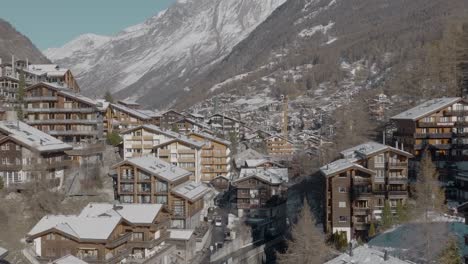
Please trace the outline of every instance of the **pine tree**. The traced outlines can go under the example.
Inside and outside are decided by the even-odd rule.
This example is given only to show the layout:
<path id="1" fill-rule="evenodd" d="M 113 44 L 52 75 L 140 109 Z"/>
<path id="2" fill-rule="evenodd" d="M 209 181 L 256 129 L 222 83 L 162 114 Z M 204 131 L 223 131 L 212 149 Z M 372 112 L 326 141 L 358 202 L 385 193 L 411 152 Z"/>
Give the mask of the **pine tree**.
<path id="1" fill-rule="evenodd" d="M 371 222 L 369 230 L 368 235 L 370 238 L 374 237 L 376 234 L 376 230 L 374 222 Z"/>
<path id="2" fill-rule="evenodd" d="M 443 264 L 463 264 L 462 260 L 459 247 L 458 248 L 457 240 L 455 239 L 450 239 L 452 240 L 448 241 L 448 245 L 441 253 L 439 257 L 438 263 Z"/>
<path id="3" fill-rule="evenodd" d="M 324 236 L 316 226 L 316 221 L 306 200 L 304 201 L 304 205 L 300 213 L 297 223 L 292 227 L 291 236 L 291 240 L 287 242 L 288 248 L 286 252 L 278 255 L 278 264 L 296 264 L 300 263 L 309 264 L 323 264 L 325 257 L 329 254 L 329 249 L 325 243 Z"/>
<path id="4" fill-rule="evenodd" d="M 112 95 L 110 91 L 108 90 L 107 90 L 104 96 L 104 98 L 107 102 L 112 103 L 114 103 L 114 100 Z"/>
<path id="5" fill-rule="evenodd" d="M 383 210 L 382 214 L 381 223 L 383 229 L 387 229 L 391 227 L 393 224 L 393 218 L 390 205 L 388 201 L 389 200 L 385 201 Z"/>
<path id="6" fill-rule="evenodd" d="M 406 203 L 404 203 L 400 201 L 400 202 L 397 203 L 396 212 L 396 220 L 398 224 L 402 224 L 407 222 L 409 220 L 408 213 L 408 209 Z"/>

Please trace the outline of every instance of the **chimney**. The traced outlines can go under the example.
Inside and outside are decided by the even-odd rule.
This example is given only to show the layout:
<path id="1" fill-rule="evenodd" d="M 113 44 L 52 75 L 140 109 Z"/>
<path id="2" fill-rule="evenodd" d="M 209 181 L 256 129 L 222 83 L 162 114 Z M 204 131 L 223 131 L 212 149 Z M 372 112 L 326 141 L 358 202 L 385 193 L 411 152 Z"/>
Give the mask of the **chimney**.
<path id="1" fill-rule="evenodd" d="M 384 146 L 386 143 L 386 137 L 385 132 L 384 130 L 382 134 L 383 138 L 383 142 L 382 140 Z"/>
<path id="2" fill-rule="evenodd" d="M 398 148 L 398 141 L 396 141 L 395 144 L 395 148 L 399 149 Z"/>
<path id="3" fill-rule="evenodd" d="M 384 252 L 384 261 L 388 261 L 389 259 L 388 251 L 386 249 Z"/>
<path id="4" fill-rule="evenodd" d="M 401 143 L 401 150 L 405 151 L 404 150 L 404 146 L 402 141 Z"/>
<path id="5" fill-rule="evenodd" d="M 12 57 L 12 63 L 11 61 L 12 67 L 12 72 L 14 78 L 15 76 L 15 59 L 13 54 Z"/>

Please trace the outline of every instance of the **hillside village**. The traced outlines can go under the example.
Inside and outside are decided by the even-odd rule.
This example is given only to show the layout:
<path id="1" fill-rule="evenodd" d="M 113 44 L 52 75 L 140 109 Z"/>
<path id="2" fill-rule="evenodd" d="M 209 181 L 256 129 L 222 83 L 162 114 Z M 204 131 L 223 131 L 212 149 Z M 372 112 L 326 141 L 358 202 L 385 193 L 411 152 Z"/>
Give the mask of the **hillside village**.
<path id="1" fill-rule="evenodd" d="M 458 0 L 446 5 L 435 0 L 420 10 L 421 0 L 409 1 L 404 9 L 400 0 L 391 3 L 358 1 L 354 4 L 338 0 L 316 0 L 221 1 L 203 0 L 204 5 L 197 5 L 192 1 L 177 1 L 173 6 L 140 24 L 126 29 L 114 36 L 83 35 L 62 47 L 45 50 L 47 58 L 33 46 L 22 49 L 12 42 L 0 49 L 0 264 L 287 264 L 415 264 L 468 264 L 468 21 L 458 18 Z M 117 52 L 123 43 L 128 49 L 122 57 L 109 55 Z M 15 35 L 14 29 L 3 25 L 0 18 L 0 31 Z M 339 16 L 340 12 L 357 8 L 361 13 Z M 382 32 L 365 29 L 376 25 L 383 27 Z M 27 43 L 28 39 L 21 35 L 16 43 Z M 179 22 L 182 13 L 190 18 Z M 214 28 L 202 27 L 215 21 Z"/>
<path id="2" fill-rule="evenodd" d="M 273 261 L 274 257 L 264 252 L 278 247 L 280 239 L 296 221 L 301 199 L 318 190 L 323 198 L 308 202 L 323 216 L 323 231 L 332 238 L 338 250 L 355 241 L 369 241 L 387 228 L 389 219 L 401 219 L 410 206 L 417 188 L 412 181 L 420 173 L 417 164 L 428 157 L 433 160 L 446 187 L 443 202 L 449 205 L 445 211 L 431 211 L 431 222 L 462 222 L 465 205 L 456 205 L 466 199 L 464 171 L 464 116 L 468 103 L 462 98 L 436 98 L 392 117 L 394 135 L 385 142 L 368 141 L 339 151 L 339 158 L 328 161 L 323 157 L 335 135 L 335 128 L 327 111 L 338 107 L 354 94 L 348 89 L 334 99 L 312 101 L 299 97 L 291 100 L 288 96 L 249 98 L 233 95 L 220 95 L 184 111 L 169 110 L 163 111 L 146 109 L 132 100 L 114 101 L 110 93 L 100 100 L 80 95 L 80 88 L 71 71 L 54 64 L 38 65 L 12 57 L 11 61 L 0 63 L 0 93 L 2 97 L 0 131 L 2 136 L 0 174 L 4 200 L 26 200 L 29 188 L 38 188 L 51 197 L 35 197 L 76 207 L 72 210 L 43 208 L 28 217 L 28 224 L 19 228 L 10 215 L 8 225 L 22 233 L 12 236 L 24 242 L 0 241 L 2 246 L 12 244 L 10 256 L 14 262 L 20 260 L 32 263 L 72 263 L 124 263 L 221 263 L 230 259 L 235 262 L 243 261 L 236 251 L 261 261 Z M 369 104 L 369 110 L 375 123 L 384 120 L 391 100 L 382 93 Z M 298 191 L 297 187 L 310 181 L 309 177 L 323 178 L 324 187 Z M 421 255 L 393 255 L 398 259 L 417 262 Z M 383 247 L 368 245 L 354 250 L 363 254 Z"/>

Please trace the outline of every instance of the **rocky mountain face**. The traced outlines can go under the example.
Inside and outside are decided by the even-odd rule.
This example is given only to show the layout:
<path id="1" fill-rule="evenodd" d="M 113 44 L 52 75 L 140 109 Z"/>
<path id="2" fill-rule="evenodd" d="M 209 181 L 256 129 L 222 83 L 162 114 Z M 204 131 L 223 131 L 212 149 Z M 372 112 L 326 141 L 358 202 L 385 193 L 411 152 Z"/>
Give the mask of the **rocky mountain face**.
<path id="1" fill-rule="evenodd" d="M 189 92 L 192 76 L 198 75 L 228 55 L 234 46 L 244 39 L 278 7 L 287 0 L 180 0 L 171 7 L 141 24 L 126 29 L 115 36 L 108 37 L 89 34 L 81 36 L 60 48 L 49 49 L 44 52 L 51 60 L 65 67 L 71 68 L 78 79 L 83 91 L 89 95 L 102 95 L 109 89 L 120 98 L 132 97 L 144 104 L 160 107 L 173 103 L 178 96 Z"/>
<path id="2" fill-rule="evenodd" d="M 12 54 L 19 59 L 27 59 L 33 63 L 48 63 L 49 61 L 34 45 L 29 39 L 16 30 L 11 24 L 4 20 L 0 19 L 0 58 L 5 62 L 10 62 Z"/>

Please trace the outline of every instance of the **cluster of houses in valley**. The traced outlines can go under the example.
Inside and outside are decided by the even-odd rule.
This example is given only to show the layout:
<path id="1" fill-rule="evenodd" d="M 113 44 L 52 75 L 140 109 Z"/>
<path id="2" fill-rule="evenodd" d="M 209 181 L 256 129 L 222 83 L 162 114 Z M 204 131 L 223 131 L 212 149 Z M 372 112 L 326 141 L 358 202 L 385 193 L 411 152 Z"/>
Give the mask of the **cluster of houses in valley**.
<path id="1" fill-rule="evenodd" d="M 280 214 L 266 209 L 285 205 L 289 170 L 275 161 L 290 158 L 295 150 L 290 142 L 277 135 L 261 136 L 268 147 L 265 154 L 259 153 L 239 164 L 234 163 L 232 141 L 241 142 L 246 134 L 253 133 L 239 120 L 220 114 L 207 117 L 192 113 L 170 110 L 163 112 L 143 109 L 138 103 L 126 100 L 114 102 L 86 97 L 80 93 L 80 89 L 70 70 L 54 65 L 37 65 L 12 58 L 12 63 L 0 63 L 0 177 L 4 188 L 16 191 L 26 187 L 28 182 L 42 181 L 49 184 L 49 188 L 63 187 L 69 171 L 90 162 L 109 167 L 114 186 L 115 199 L 114 203 L 90 203 L 77 215 L 46 215 L 26 234 L 27 248 L 24 253 L 42 263 L 141 263 L 190 263 L 201 250 L 208 246 L 212 227 L 207 228 L 208 207 L 213 206 L 213 196 L 219 193 L 228 195 L 227 202 L 236 216 L 264 219 L 256 230 L 262 235 L 274 225 L 283 228 L 286 224 L 264 220 L 273 214 Z M 114 164 L 105 164 L 103 157 L 110 135 L 119 135 L 118 151 L 122 160 Z"/>
<path id="2" fill-rule="evenodd" d="M 307 129 L 289 136 L 287 124 L 281 132 L 249 127 L 241 120 L 219 113 L 208 116 L 193 113 L 170 110 L 163 112 L 143 109 L 138 103 L 128 100 L 113 102 L 83 96 L 70 70 L 54 65 L 37 65 L 13 58 L 11 63 L 0 63 L 0 178 L 5 188 L 20 189 L 26 182 L 41 181 L 49 183 L 51 187 L 62 187 L 69 170 L 89 160 L 110 168 L 116 200 L 112 203 L 90 203 L 77 215 L 46 215 L 26 234 L 28 244 L 27 253 L 41 263 L 182 263 L 190 263 L 202 249 L 207 247 L 213 227 L 205 228 L 214 197 L 230 205 L 229 212 L 241 218 L 252 227 L 254 239 L 263 239 L 281 234 L 288 227 L 287 202 L 290 172 L 283 161 L 289 160 L 298 152 L 318 155 L 324 141 L 321 135 Z M 338 160 L 319 168 L 325 180 L 324 228 L 328 234 L 342 233 L 349 240 L 368 237 L 371 224 L 381 220 L 384 205 L 388 203 L 393 211 L 408 200 L 409 180 L 414 170 L 413 162 L 421 157 L 423 150 L 429 150 L 442 175 L 453 175 L 451 195 L 460 200 L 468 200 L 468 166 L 464 165 L 468 140 L 468 102 L 461 98 L 441 98 L 431 100 L 393 117 L 396 129 L 392 146 L 371 141 L 342 151 Z M 122 160 L 114 164 L 103 164 L 103 155 L 109 135 L 119 135 L 118 149 Z M 386 101 L 378 105 L 378 112 L 386 107 Z M 24 95 L 18 93 L 24 79 Z M 364 247 L 363 252 L 373 251 Z"/>

